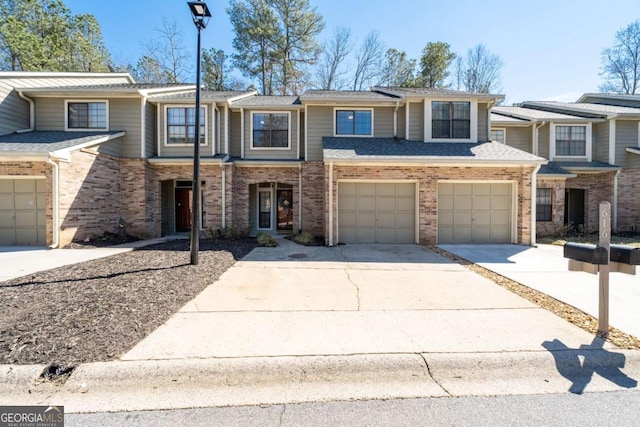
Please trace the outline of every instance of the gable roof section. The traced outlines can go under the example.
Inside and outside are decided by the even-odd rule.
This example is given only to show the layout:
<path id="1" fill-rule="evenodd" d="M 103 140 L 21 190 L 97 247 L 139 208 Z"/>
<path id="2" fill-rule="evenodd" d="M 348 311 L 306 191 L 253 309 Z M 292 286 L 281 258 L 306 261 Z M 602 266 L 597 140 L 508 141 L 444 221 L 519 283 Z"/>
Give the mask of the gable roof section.
<path id="1" fill-rule="evenodd" d="M 595 121 L 592 119 L 574 115 L 561 113 L 539 109 L 513 106 L 498 106 L 492 108 L 492 113 L 507 117 L 528 120 L 534 122 L 544 121 L 563 122 L 584 122 Z"/>
<path id="2" fill-rule="evenodd" d="M 441 143 L 408 141 L 403 139 L 380 138 L 323 137 L 323 152 L 325 161 L 364 163 L 401 163 L 408 162 L 436 164 L 440 163 L 453 164 L 458 163 L 504 165 L 545 164 L 547 160 L 497 142 L 473 143 L 453 143 L 447 142 Z"/>
<path id="3" fill-rule="evenodd" d="M 306 90 L 300 97 L 301 102 L 304 104 L 315 103 L 315 102 L 322 103 L 341 103 L 345 104 L 354 103 L 387 103 L 394 104 L 402 99 L 398 96 L 380 93 L 372 91 L 351 91 L 329 90 Z"/>
<path id="4" fill-rule="evenodd" d="M 135 83 L 132 77 L 127 73 L 102 73 L 80 72 L 0 72 L 0 81 L 17 90 L 24 88 L 74 86 L 113 84 L 130 84 Z"/>
<path id="5" fill-rule="evenodd" d="M 274 108 L 283 107 L 291 107 L 300 108 L 302 107 L 299 96 L 253 96 L 251 97 L 246 97 L 236 101 L 233 101 L 232 106 L 235 107 L 258 107 L 267 108 L 276 107 Z"/>
<path id="6" fill-rule="evenodd" d="M 635 106 L 640 106 L 640 94 L 631 94 L 609 93 L 584 93 L 575 103 L 587 103 L 611 105 L 628 106 L 634 107 Z"/>
<path id="7" fill-rule="evenodd" d="M 399 97 L 404 99 L 409 98 L 463 98 L 474 99 L 501 100 L 505 98 L 505 95 L 495 94 L 484 94 L 438 88 L 416 88 L 394 87 L 373 87 L 372 90 L 377 92 Z"/>
<path id="8" fill-rule="evenodd" d="M 539 109 L 545 109 L 558 112 L 586 117 L 607 119 L 618 118 L 640 118 L 640 108 L 635 108 L 600 104 L 580 103 L 575 103 L 551 101 L 536 101 L 523 103 L 524 107 Z"/>
<path id="9" fill-rule="evenodd" d="M 257 95 L 257 92 L 253 91 L 217 91 L 201 90 L 201 101 L 218 102 L 226 102 L 230 103 L 238 100 Z M 151 94 L 149 98 L 149 102 L 171 102 L 184 103 L 188 102 L 195 103 L 195 97 L 196 95 L 195 86 L 186 91 L 172 93 L 158 94 Z"/>
<path id="10" fill-rule="evenodd" d="M 79 131 L 33 131 L 35 132 L 17 133 L 0 136 L 0 157 L 41 157 L 45 158 L 50 156 L 68 159 L 69 153 L 72 151 L 97 145 L 107 141 L 119 138 L 125 135 L 124 131 L 87 132 Z"/>
<path id="11" fill-rule="evenodd" d="M 498 113 L 493 110 L 490 115 L 491 125 L 496 125 L 501 126 L 499 125 L 520 126 L 528 126 L 533 124 L 533 121 L 529 119 L 519 118 L 503 114 Z"/>

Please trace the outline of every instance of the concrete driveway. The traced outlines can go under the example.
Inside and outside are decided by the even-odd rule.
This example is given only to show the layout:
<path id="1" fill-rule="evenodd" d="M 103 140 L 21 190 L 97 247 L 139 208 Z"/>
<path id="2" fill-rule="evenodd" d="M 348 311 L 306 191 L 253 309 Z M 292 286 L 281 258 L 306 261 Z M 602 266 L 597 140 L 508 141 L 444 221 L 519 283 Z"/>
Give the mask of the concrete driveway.
<path id="1" fill-rule="evenodd" d="M 594 338 L 589 334 L 461 266 L 417 245 L 396 246 L 356 245 L 307 248 L 282 240 L 278 248 L 258 248 L 229 270 L 163 325 L 123 356 L 122 360 L 145 360 L 235 357 L 341 355 L 395 353 L 461 353 L 519 351 L 546 351 L 541 344 L 555 340 L 564 349 L 590 344 Z"/>
<path id="2" fill-rule="evenodd" d="M 573 306 L 597 318 L 598 314 L 598 275 L 581 272 L 568 272 L 568 260 L 563 257 L 563 247 L 559 246 L 540 244 L 537 248 L 515 245 L 439 245 L 444 249 L 470 261 Z M 619 273 L 610 273 L 610 325 L 634 336 L 640 337 L 640 277 Z"/>

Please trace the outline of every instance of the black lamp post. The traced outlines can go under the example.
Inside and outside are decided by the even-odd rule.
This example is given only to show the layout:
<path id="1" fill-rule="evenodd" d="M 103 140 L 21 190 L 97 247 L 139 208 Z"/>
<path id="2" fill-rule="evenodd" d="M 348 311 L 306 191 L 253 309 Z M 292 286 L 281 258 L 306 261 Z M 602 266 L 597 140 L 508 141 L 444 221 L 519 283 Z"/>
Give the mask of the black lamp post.
<path id="1" fill-rule="evenodd" d="M 192 1 L 187 3 L 191 11 L 194 23 L 197 29 L 197 56 L 196 79 L 195 120 L 194 158 L 192 192 L 192 210 L 191 233 L 191 265 L 198 265 L 199 261 L 199 237 L 201 225 L 200 214 L 201 197 L 199 172 L 200 164 L 200 113 L 201 105 L 200 94 L 201 90 L 200 86 L 201 78 L 201 30 L 205 29 L 211 14 L 205 2 L 201 1 Z"/>

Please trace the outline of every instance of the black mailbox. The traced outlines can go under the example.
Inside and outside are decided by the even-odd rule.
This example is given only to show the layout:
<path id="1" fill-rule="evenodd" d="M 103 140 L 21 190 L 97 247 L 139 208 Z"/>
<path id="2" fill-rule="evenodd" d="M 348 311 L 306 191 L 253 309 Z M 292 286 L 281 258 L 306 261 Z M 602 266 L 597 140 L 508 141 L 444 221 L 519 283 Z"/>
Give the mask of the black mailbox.
<path id="1" fill-rule="evenodd" d="M 609 261 L 607 250 L 603 247 L 595 245 L 572 243 L 566 243 L 564 246 L 564 257 L 575 260 L 592 264 L 601 265 L 607 265 Z"/>
<path id="2" fill-rule="evenodd" d="M 619 245 L 610 245 L 610 261 L 615 262 L 632 265 L 640 265 L 640 249 L 632 247 Z"/>

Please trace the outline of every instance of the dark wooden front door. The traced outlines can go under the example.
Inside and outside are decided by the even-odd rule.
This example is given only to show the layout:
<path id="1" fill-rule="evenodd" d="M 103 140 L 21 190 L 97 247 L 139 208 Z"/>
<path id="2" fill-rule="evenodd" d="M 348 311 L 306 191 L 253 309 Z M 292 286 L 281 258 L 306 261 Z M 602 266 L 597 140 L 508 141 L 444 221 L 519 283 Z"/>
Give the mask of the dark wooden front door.
<path id="1" fill-rule="evenodd" d="M 293 230 L 293 208 L 292 201 L 293 190 L 277 190 L 277 202 L 278 200 L 277 209 L 278 210 L 277 217 L 277 230 Z"/>
<path id="2" fill-rule="evenodd" d="M 176 220 L 176 231 L 185 231 L 191 229 L 191 197 L 192 189 L 183 189 L 179 188 L 175 190 L 175 198 L 176 206 L 175 210 Z"/>
<path id="3" fill-rule="evenodd" d="M 566 226 L 572 226 L 577 229 L 580 226 L 584 226 L 585 222 L 585 190 L 581 189 L 565 189 L 565 204 L 564 221 Z"/>

